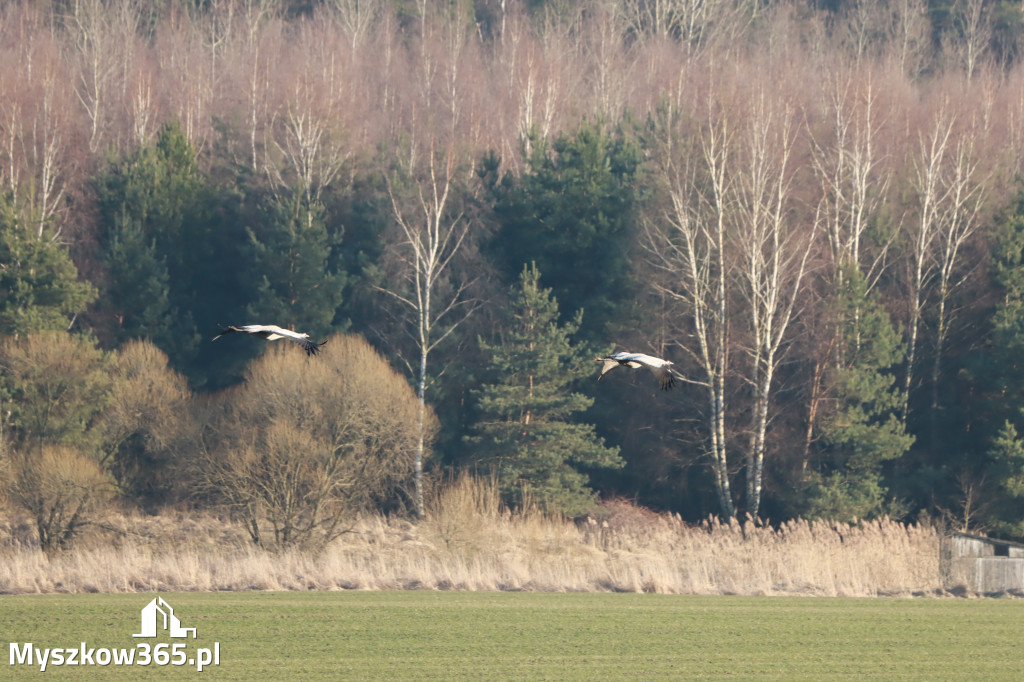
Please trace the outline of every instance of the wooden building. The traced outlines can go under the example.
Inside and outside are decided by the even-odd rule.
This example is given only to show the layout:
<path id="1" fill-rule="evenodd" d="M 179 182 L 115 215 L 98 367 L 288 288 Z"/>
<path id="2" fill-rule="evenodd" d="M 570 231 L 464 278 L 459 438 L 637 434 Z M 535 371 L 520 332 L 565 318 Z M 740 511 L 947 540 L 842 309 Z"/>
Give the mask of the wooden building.
<path id="1" fill-rule="evenodd" d="M 976 594 L 986 594 L 1010 592 L 1024 593 L 1024 544 L 963 533 L 954 533 L 943 538 L 940 549 L 940 569 L 945 589 L 965 589 Z"/>

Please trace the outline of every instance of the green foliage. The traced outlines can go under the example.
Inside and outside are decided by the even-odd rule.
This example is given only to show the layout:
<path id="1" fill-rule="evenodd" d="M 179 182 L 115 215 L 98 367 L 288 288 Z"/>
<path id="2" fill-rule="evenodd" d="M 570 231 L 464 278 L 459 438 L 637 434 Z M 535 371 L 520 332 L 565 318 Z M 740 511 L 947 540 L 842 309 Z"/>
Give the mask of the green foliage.
<path id="1" fill-rule="evenodd" d="M 1021 191 L 1003 216 L 998 220 L 991 246 L 992 258 L 991 276 L 1000 296 L 991 317 L 992 328 L 982 353 L 976 354 L 971 371 L 980 390 L 985 413 L 990 416 L 989 436 L 993 436 L 1006 419 L 1015 417 L 1018 406 L 1024 405 L 1024 191 Z"/>
<path id="2" fill-rule="evenodd" d="M 42 550 L 49 552 L 68 548 L 110 496 L 110 484 L 96 457 L 102 439 L 95 422 L 109 397 L 110 381 L 104 369 L 104 356 L 91 340 L 61 331 L 48 331 L 0 339 L 0 413 L 3 420 L 0 444 L 0 461 L 9 467 L 3 485 L 10 500 L 31 516 Z"/>
<path id="3" fill-rule="evenodd" d="M 997 217 L 990 245 L 991 257 L 990 277 L 998 298 L 988 320 L 990 326 L 983 345 L 972 354 L 964 372 L 973 393 L 968 410 L 976 417 L 972 437 L 988 446 L 963 457 L 953 468 L 961 488 L 968 486 L 977 492 L 978 499 L 972 501 L 979 523 L 1000 533 L 1024 538 L 1024 492 L 1021 488 L 1022 445 L 1014 425 L 1020 420 L 1024 403 L 1024 258 L 1024 190 Z M 956 490 L 957 495 L 966 497 L 964 490 Z M 967 504 L 968 498 L 953 503 Z"/>
<path id="4" fill-rule="evenodd" d="M 902 361 L 904 353 L 901 341 L 886 312 L 868 293 L 866 282 L 858 270 L 846 270 L 835 301 L 837 340 L 836 362 L 829 375 L 827 389 L 832 398 L 831 410 L 821 427 L 821 449 L 816 470 L 808 475 L 805 513 L 810 516 L 844 520 L 875 516 L 883 513 L 886 489 L 882 482 L 882 464 L 905 455 L 914 441 L 898 416 L 900 398 L 893 370 Z"/>
<path id="5" fill-rule="evenodd" d="M 500 341 L 494 345 L 481 339 L 481 346 L 490 363 L 490 373 L 495 379 L 478 392 L 481 418 L 470 441 L 476 448 L 477 461 L 495 468 L 502 491 L 511 503 L 520 505 L 529 498 L 546 508 L 572 514 L 582 512 L 594 503 L 594 493 L 588 487 L 587 468 L 619 468 L 624 466 L 616 448 L 609 448 L 595 435 L 593 426 L 573 421 L 574 417 L 592 406 L 593 399 L 570 390 L 575 375 L 591 354 L 569 340 L 579 327 L 582 314 L 578 312 L 572 322 L 558 324 L 558 303 L 549 290 L 540 287 L 540 273 L 535 264 L 523 268 L 519 286 L 513 289 L 507 322 Z"/>
<path id="6" fill-rule="evenodd" d="M 241 233 L 232 218 L 220 215 L 217 208 L 221 198 L 211 180 L 198 169 L 195 154 L 177 123 L 166 123 L 154 144 L 142 148 L 113 166 L 96 184 L 100 214 L 100 256 L 107 270 L 100 303 L 100 316 L 114 325 L 111 333 L 117 342 L 135 338 L 149 338 L 169 356 L 172 366 L 187 372 L 195 384 L 205 382 L 203 362 L 195 363 L 203 335 L 214 329 L 223 316 L 240 311 L 237 266 Z"/>
<path id="7" fill-rule="evenodd" d="M 544 277 L 544 282 L 567 310 L 584 310 L 586 317 L 581 329 L 584 338 L 596 338 L 627 316 L 633 283 L 628 255 L 640 158 L 639 148 L 621 132 L 609 134 L 598 124 L 583 123 L 574 136 L 560 135 L 551 143 L 533 136 L 528 172 L 517 182 L 507 176 L 495 189 L 495 211 L 501 226 L 491 248 L 510 277 L 526 264 L 534 261 Z"/>
<path id="8" fill-rule="evenodd" d="M 69 316 L 83 311 L 95 296 L 95 290 L 89 283 L 79 281 L 77 270 L 66 250 L 58 241 L 46 234 L 39 236 L 18 215 L 9 194 L 0 194 L 0 335 L 19 335 L 48 330 L 67 329 L 69 322 Z"/>
<path id="9" fill-rule="evenodd" d="M 346 279 L 345 274 L 329 267 L 332 251 L 340 242 L 340 238 L 328 232 L 324 219 L 324 208 L 319 205 L 307 206 L 300 192 L 288 196 L 276 197 L 265 203 L 263 211 L 265 222 L 249 230 L 249 255 L 247 259 L 252 272 L 248 278 L 257 291 L 247 309 L 250 319 L 265 319 L 284 326 L 300 327 L 312 335 L 324 334 L 331 330 L 336 313 L 342 301 L 342 294 Z"/>
<path id="10" fill-rule="evenodd" d="M 1019 437 L 1015 427 L 1007 420 L 995 439 L 988 453 L 989 462 L 986 467 L 987 479 L 994 481 L 994 490 L 990 491 L 987 502 L 987 521 L 998 534 L 1020 538 L 1024 537 L 1024 442 Z"/>

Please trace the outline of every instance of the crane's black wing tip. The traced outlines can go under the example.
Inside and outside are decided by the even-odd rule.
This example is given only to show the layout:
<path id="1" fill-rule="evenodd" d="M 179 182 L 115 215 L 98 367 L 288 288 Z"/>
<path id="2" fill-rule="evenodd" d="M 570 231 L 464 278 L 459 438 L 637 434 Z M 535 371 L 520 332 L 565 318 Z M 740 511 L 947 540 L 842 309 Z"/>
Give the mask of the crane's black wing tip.
<path id="1" fill-rule="evenodd" d="M 302 339 L 302 345 L 308 356 L 313 356 L 318 354 L 321 346 L 325 345 L 328 341 L 326 339 L 319 342 L 315 342 L 307 339 Z"/>
<path id="2" fill-rule="evenodd" d="M 661 390 L 668 391 L 675 387 L 677 376 L 672 369 L 664 368 L 662 373 L 658 377 Z"/>
<path id="3" fill-rule="evenodd" d="M 217 325 L 221 328 L 219 332 L 212 340 L 217 340 L 222 336 L 230 333 L 240 331 L 238 328 L 232 325 Z"/>

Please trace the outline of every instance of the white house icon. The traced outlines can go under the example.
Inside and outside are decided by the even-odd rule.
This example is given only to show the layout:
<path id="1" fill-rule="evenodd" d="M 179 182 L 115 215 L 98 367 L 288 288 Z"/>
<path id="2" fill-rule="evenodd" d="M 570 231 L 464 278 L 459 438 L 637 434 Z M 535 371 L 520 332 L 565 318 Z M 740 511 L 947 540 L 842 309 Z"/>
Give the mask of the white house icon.
<path id="1" fill-rule="evenodd" d="M 168 631 L 169 637 L 187 637 L 190 632 L 192 637 L 196 638 L 196 628 L 182 628 L 179 620 L 173 613 L 172 607 L 161 597 L 157 597 L 141 610 L 141 633 L 132 635 L 135 637 L 156 637 L 158 626 L 158 614 L 163 616 L 163 629 Z"/>

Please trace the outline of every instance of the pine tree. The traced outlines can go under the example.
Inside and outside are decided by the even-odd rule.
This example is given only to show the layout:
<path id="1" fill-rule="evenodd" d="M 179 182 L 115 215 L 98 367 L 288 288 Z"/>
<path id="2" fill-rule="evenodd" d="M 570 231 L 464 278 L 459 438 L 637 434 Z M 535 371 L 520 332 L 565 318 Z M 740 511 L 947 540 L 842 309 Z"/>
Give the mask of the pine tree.
<path id="1" fill-rule="evenodd" d="M 202 311 L 207 302 L 222 295 L 223 287 L 207 287 L 204 273 L 220 271 L 228 260 L 210 240 L 210 228 L 216 196 L 207 177 L 198 168 L 195 155 L 179 126 L 172 121 L 162 128 L 156 141 L 116 164 L 97 184 L 101 222 L 100 247 L 107 274 L 100 305 L 101 313 L 117 321 L 113 334 L 118 343 L 133 338 L 149 338 L 166 352 L 174 366 L 184 370 L 194 358 L 201 338 L 194 311 Z"/>
<path id="2" fill-rule="evenodd" d="M 995 531 L 1002 535 L 1019 538 L 1024 537 L 1024 442 L 1020 439 L 1014 426 L 1007 420 L 995 439 L 988 453 L 988 462 L 986 468 L 986 478 L 994 481 L 994 490 L 990 490 L 986 519 Z"/>
<path id="3" fill-rule="evenodd" d="M 977 439 L 989 444 L 988 450 L 964 458 L 960 468 L 961 478 L 968 477 L 985 503 L 977 515 L 981 524 L 1004 536 L 1024 537 L 1024 442 L 1020 438 L 1015 424 L 1020 424 L 1024 415 L 1024 364 L 1021 359 L 1024 355 L 1024 190 L 998 218 L 992 246 L 992 278 L 1000 295 L 991 318 L 991 330 L 981 351 L 975 354 L 967 371 L 978 391 L 972 406 L 978 416 Z"/>
<path id="4" fill-rule="evenodd" d="M 481 340 L 482 349 L 490 359 L 489 371 L 495 376 L 494 382 L 478 392 L 481 418 L 470 441 L 476 448 L 476 460 L 494 468 L 505 498 L 514 506 L 532 501 L 547 509 L 572 514 L 582 512 L 593 504 L 595 493 L 588 487 L 589 479 L 586 470 L 590 468 L 620 468 L 624 464 L 615 448 L 606 447 L 592 425 L 575 422 L 572 418 L 590 407 L 594 399 L 571 391 L 575 371 L 585 363 L 589 354 L 569 340 L 579 327 L 582 314 L 578 313 L 571 322 L 559 324 L 557 302 L 548 290 L 539 286 L 540 274 L 535 264 L 523 269 L 518 287 L 513 288 L 507 328 L 501 340 L 493 345 Z"/>
<path id="5" fill-rule="evenodd" d="M 843 279 L 836 300 L 836 326 L 840 335 L 835 364 L 828 378 L 828 391 L 832 398 L 832 409 L 822 425 L 820 450 L 814 471 L 808 472 L 805 515 L 842 519 L 874 516 L 883 512 L 887 490 L 883 482 L 883 463 L 902 457 L 914 442 L 899 417 L 900 395 L 893 370 L 903 360 L 904 350 L 898 334 L 884 309 L 868 294 L 866 282 L 858 270 L 850 270 Z"/>
<path id="6" fill-rule="evenodd" d="M 78 272 L 67 251 L 60 243 L 46 235 L 40 237 L 19 217 L 9 194 L 0 194 L 0 335 L 20 335 L 47 330 L 59 330 L 68 328 L 70 316 L 83 311 L 95 296 L 95 291 L 89 283 L 78 280 Z"/>
<path id="7" fill-rule="evenodd" d="M 992 328 L 983 351 L 976 356 L 970 370 L 981 391 L 979 403 L 983 415 L 987 417 L 986 436 L 991 440 L 1007 420 L 1019 418 L 1018 407 L 1024 403 L 1024 303 L 1024 190 L 998 221 L 992 245 L 992 276 L 999 294 L 999 299 L 991 319 Z"/>
<path id="8" fill-rule="evenodd" d="M 248 309 L 250 317 L 271 320 L 276 324 L 295 327 L 314 335 L 325 334 L 333 328 L 333 320 L 342 300 L 342 293 L 346 280 L 343 272 L 333 271 L 329 266 L 332 249 L 339 241 L 328 232 L 324 219 L 324 211 L 320 205 L 307 206 L 300 192 L 267 201 L 263 212 L 267 222 L 249 231 L 252 274 L 250 279 L 256 286 L 256 294 Z"/>
<path id="9" fill-rule="evenodd" d="M 595 124 L 583 124 L 574 136 L 560 135 L 549 145 L 546 140 L 534 139 L 527 172 L 518 182 L 507 176 L 495 189 L 495 210 L 501 225 L 491 249 L 511 277 L 528 262 L 536 262 L 555 295 L 570 310 L 583 310 L 587 318 L 580 332 L 584 338 L 601 337 L 611 324 L 627 316 L 632 280 L 628 251 L 634 208 L 640 152 L 622 133 L 611 135 Z"/>

